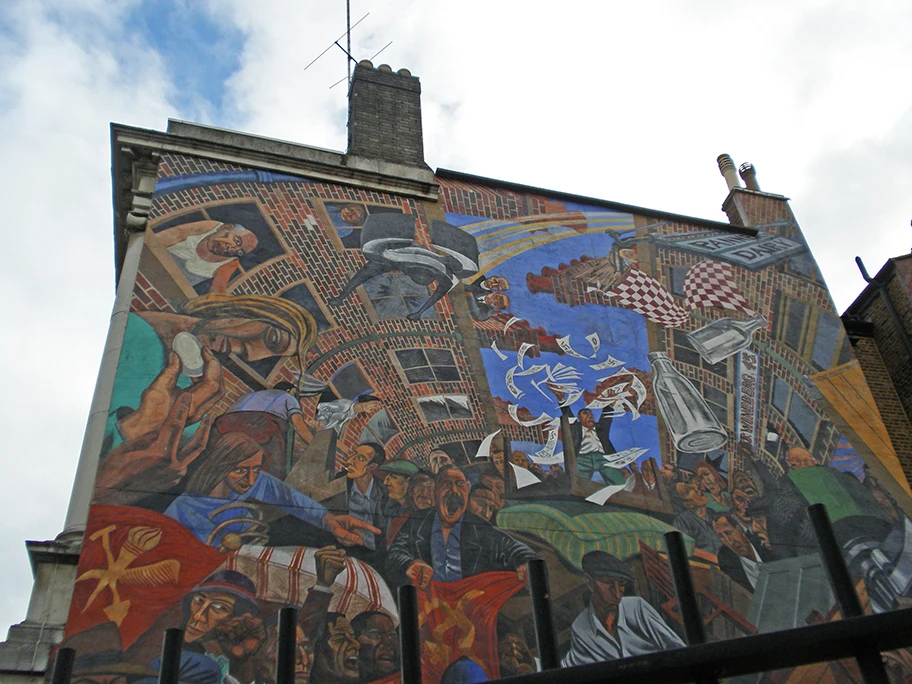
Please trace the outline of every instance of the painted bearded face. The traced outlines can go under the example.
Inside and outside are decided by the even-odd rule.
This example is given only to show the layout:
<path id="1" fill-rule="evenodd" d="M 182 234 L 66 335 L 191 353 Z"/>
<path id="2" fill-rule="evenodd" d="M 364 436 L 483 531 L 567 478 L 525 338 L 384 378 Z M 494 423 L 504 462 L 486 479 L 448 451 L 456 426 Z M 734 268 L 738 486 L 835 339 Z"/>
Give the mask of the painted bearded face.
<path id="1" fill-rule="evenodd" d="M 469 486 L 464 474 L 458 468 L 447 468 L 443 476 L 437 481 L 435 489 L 435 496 L 437 511 L 442 523 L 448 526 L 453 526 L 462 518 L 468 505 L 469 491 Z"/>
<path id="2" fill-rule="evenodd" d="M 226 224 L 210 236 L 206 238 L 206 248 L 211 253 L 218 256 L 227 257 L 242 257 L 245 253 L 244 245 L 245 239 L 255 247 L 257 243 L 256 237 L 249 231 L 234 231 L 234 226 L 230 224 Z"/>

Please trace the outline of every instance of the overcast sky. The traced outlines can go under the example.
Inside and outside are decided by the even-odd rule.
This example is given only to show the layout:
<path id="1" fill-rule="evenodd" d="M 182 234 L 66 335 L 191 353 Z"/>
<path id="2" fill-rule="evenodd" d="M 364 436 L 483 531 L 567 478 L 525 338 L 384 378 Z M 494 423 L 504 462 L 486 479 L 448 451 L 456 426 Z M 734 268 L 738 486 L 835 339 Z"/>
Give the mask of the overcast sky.
<path id="1" fill-rule="evenodd" d="M 714 160 L 722 152 L 755 164 L 762 189 L 788 196 L 841 312 L 864 287 L 852 258 L 860 254 L 873 275 L 887 258 L 910 251 L 912 209 L 912 4 L 907 0 L 871 2 L 684 0 L 657 2 L 490 0 L 352 0 L 352 22 L 370 14 L 352 33 L 352 53 L 361 60 L 393 42 L 373 63 L 407 68 L 422 79 L 426 159 L 429 165 L 710 219 L 726 220 L 720 206 L 728 192 Z M 335 46 L 306 72 L 303 67 L 345 32 L 345 0 L 1 0 L 0 7 L 0 192 L 5 267 L 0 272 L 5 309 L 0 361 L 6 389 L 0 396 L 6 490 L 0 504 L 0 578 L 0 630 L 24 619 L 31 583 L 24 539 L 52 539 L 60 533 L 114 296 L 109 121 L 164 131 L 169 116 L 342 151 L 346 143 L 346 84 L 346 56 Z"/>

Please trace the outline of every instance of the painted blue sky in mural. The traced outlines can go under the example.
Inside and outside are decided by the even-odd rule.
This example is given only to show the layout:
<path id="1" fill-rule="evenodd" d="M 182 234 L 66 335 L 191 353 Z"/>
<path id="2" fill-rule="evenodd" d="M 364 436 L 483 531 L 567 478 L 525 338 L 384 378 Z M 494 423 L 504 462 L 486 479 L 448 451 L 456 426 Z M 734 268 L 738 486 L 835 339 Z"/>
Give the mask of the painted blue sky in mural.
<path id="1" fill-rule="evenodd" d="M 486 272 L 487 276 L 502 276 L 509 282 L 510 314 L 528 322 L 532 328 L 543 328 L 547 334 L 562 338 L 568 336 L 571 348 L 585 358 L 542 351 L 539 356 L 524 358 L 522 369 L 543 365 L 553 369 L 559 364 L 576 371 L 580 377 L 572 381 L 580 390 L 593 391 L 598 382 L 626 368 L 650 369 L 645 319 L 631 310 L 591 304 L 573 307 L 558 301 L 551 293 L 531 293 L 526 286 L 526 274 L 539 274 L 543 267 L 556 267 L 585 255 L 593 258 L 608 255 L 615 239 L 607 232 L 577 234 L 523 251 Z M 543 413 L 556 418 L 561 413 L 556 400 L 543 383 L 548 371 L 522 376 L 514 376 L 515 387 L 523 393 L 516 399 L 508 388 L 507 373 L 517 365 L 517 353 L 507 349 L 504 360 L 492 349 L 481 349 L 492 394 L 528 410 L 534 418 Z M 629 413 L 614 419 L 610 437 L 618 450 L 636 447 L 649 449 L 639 458 L 659 457 L 657 422 L 654 416 L 634 416 Z M 448 213 L 445 217 L 450 224 L 464 227 L 487 219 Z M 605 370 L 593 369 L 592 365 L 605 361 L 609 356 L 623 362 L 623 366 Z M 567 211 L 606 213 L 605 209 L 565 203 Z M 569 406 L 574 414 L 586 405 L 581 396 Z M 595 352 L 587 336 L 598 334 L 600 348 Z M 522 449 L 531 453 L 542 447 L 529 444 Z M 486 248 L 494 245 L 490 239 L 483 242 Z M 563 450 L 559 441 L 556 452 Z"/>

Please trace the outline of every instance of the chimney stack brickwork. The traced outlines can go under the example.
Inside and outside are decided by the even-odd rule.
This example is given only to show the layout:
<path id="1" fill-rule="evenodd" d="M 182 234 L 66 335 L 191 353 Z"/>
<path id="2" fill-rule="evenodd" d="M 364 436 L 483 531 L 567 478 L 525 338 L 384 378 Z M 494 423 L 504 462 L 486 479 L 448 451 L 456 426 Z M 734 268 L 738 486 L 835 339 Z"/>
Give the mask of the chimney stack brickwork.
<path id="1" fill-rule="evenodd" d="M 363 61 L 356 65 L 351 85 L 348 127 L 348 155 L 373 158 L 392 163 L 424 168 L 428 168 L 424 160 L 420 99 L 420 81 L 405 69 L 395 72 L 385 65 L 375 69 L 369 61 Z"/>

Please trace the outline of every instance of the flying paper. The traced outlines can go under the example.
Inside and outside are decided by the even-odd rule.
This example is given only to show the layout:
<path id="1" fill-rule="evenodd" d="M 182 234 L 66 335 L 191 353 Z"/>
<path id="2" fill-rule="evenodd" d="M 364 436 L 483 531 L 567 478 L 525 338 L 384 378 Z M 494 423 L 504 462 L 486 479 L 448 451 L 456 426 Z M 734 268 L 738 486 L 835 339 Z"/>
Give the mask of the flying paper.
<path id="1" fill-rule="evenodd" d="M 527 469 L 519 467 L 512 463 L 509 464 L 513 470 L 517 488 L 520 489 L 535 484 L 541 483 L 541 480 Z"/>
<path id="2" fill-rule="evenodd" d="M 643 448 L 633 447 L 614 454 L 606 455 L 604 457 L 606 463 L 609 467 L 617 469 L 625 467 L 648 451 L 648 448 Z"/>
<path id="3" fill-rule="evenodd" d="M 556 341 L 558 345 L 567 355 L 582 359 L 589 358 L 575 351 L 570 344 L 569 340 L 571 335 L 566 336 L 561 338 L 557 338 Z"/>
<path id="4" fill-rule="evenodd" d="M 515 404 L 508 404 L 508 412 L 513 420 L 524 427 L 531 427 L 552 421 L 551 416 L 543 412 L 536 418 L 530 421 L 524 421 L 518 418 L 518 406 Z"/>
<path id="5" fill-rule="evenodd" d="M 593 494 L 586 498 L 586 500 L 599 505 L 604 505 L 608 500 L 612 496 L 620 491 L 632 491 L 636 479 L 632 477 L 628 479 L 626 484 L 620 485 L 611 485 L 597 491 Z"/>
<path id="6" fill-rule="evenodd" d="M 522 369 L 525 356 L 528 351 L 534 347 L 534 345 L 529 343 L 524 342 L 522 344 L 517 352 L 517 365 Z"/>
<path id="7" fill-rule="evenodd" d="M 482 459 L 490 459 L 490 447 L 493 440 L 502 430 L 497 430 L 497 431 L 485 437 L 479 446 L 479 447 L 475 456 L 475 460 Z"/>
<path id="8" fill-rule="evenodd" d="M 591 344 L 593 351 L 593 355 L 589 358 L 595 358 L 600 348 L 600 339 L 598 333 L 593 333 L 590 335 L 586 336 L 587 341 Z"/>
<path id="9" fill-rule="evenodd" d="M 617 359 L 609 355 L 607 359 L 599 363 L 595 364 L 590 364 L 590 368 L 597 370 L 604 370 L 618 367 L 624 365 L 624 362 Z"/>

